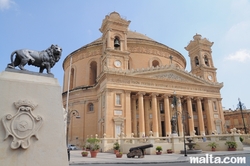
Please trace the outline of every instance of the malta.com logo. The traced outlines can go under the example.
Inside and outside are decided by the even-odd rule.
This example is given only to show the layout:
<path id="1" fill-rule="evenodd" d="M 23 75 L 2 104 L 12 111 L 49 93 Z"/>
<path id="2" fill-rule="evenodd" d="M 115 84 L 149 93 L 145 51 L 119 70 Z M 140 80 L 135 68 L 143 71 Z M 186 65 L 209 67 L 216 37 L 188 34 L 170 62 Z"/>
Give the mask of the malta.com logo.
<path id="1" fill-rule="evenodd" d="M 201 157 L 190 157 L 189 160 L 190 158 L 190 163 L 193 164 L 246 164 L 246 157 L 220 157 L 216 156 L 218 157 L 213 157 L 213 155 L 211 154 L 206 154 L 205 156 Z"/>

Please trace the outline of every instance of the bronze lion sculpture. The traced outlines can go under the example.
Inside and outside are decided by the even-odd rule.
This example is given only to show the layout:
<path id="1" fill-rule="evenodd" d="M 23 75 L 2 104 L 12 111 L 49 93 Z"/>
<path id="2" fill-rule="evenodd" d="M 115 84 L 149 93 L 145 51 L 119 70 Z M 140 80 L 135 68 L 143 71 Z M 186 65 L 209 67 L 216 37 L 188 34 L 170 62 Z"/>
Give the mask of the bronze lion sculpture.
<path id="1" fill-rule="evenodd" d="M 43 73 L 44 69 L 46 69 L 48 74 L 53 74 L 51 73 L 51 69 L 55 64 L 55 63 L 59 61 L 61 56 L 62 50 L 58 45 L 51 45 L 48 49 L 41 51 L 37 51 L 26 49 L 22 49 L 12 52 L 11 57 L 11 63 L 10 63 L 6 66 L 9 68 L 14 68 L 17 66 L 22 70 L 26 70 L 24 67 L 26 64 L 35 66 L 40 68 L 39 72 L 42 73 Z M 16 55 L 14 61 L 13 59 L 14 55 Z"/>

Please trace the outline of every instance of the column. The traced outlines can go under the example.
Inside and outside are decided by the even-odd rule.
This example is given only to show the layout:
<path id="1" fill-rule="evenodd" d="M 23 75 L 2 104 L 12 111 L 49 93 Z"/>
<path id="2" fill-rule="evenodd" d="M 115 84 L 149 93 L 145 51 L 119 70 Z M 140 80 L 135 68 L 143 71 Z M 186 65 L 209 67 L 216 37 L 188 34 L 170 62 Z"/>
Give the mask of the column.
<path id="1" fill-rule="evenodd" d="M 213 102 L 210 100 L 212 99 L 207 98 L 205 101 L 206 109 L 206 113 L 208 125 L 208 132 L 210 136 L 215 129 L 214 119 L 213 108 L 213 104 L 212 106 Z"/>
<path id="2" fill-rule="evenodd" d="M 109 28 L 107 35 L 107 39 L 106 41 L 107 43 L 106 42 L 107 46 L 106 44 L 107 48 L 111 48 L 110 43 L 111 40 L 110 35 L 110 29 Z"/>
<path id="3" fill-rule="evenodd" d="M 171 117 L 170 113 L 169 100 L 169 95 L 165 94 L 164 97 L 164 103 L 165 119 L 165 127 L 166 135 L 169 135 L 170 137 L 171 133 Z"/>
<path id="4" fill-rule="evenodd" d="M 219 98 L 218 101 L 218 107 L 221 121 L 222 121 L 221 125 L 223 125 L 221 127 L 222 131 L 221 135 L 223 133 L 225 133 L 225 122 L 223 110 L 221 102 L 222 98 Z"/>
<path id="5" fill-rule="evenodd" d="M 202 106 L 201 102 L 201 98 L 196 98 L 197 104 L 198 117 L 199 127 L 200 135 L 206 134 L 205 133 L 204 122 L 203 117 Z"/>
<path id="6" fill-rule="evenodd" d="M 112 119 L 113 117 L 113 110 L 114 100 L 115 102 L 113 93 L 111 89 L 106 89 L 105 98 L 106 102 L 105 100 L 105 118 L 104 123 L 105 121 L 104 126 L 104 133 L 106 133 L 107 137 L 114 137 L 112 138 L 116 137 L 114 135 L 115 127 Z"/>
<path id="7" fill-rule="evenodd" d="M 152 113 L 153 118 L 152 116 L 153 120 L 153 136 L 155 137 L 159 137 L 158 126 L 158 116 L 157 111 L 158 113 L 157 108 L 157 101 L 156 96 L 159 94 L 153 93 L 151 94 L 152 100 L 152 111 L 153 115 Z"/>
<path id="8" fill-rule="evenodd" d="M 136 97 L 134 94 L 132 97 L 132 121 L 133 119 L 132 126 L 132 131 L 134 134 L 134 136 L 137 136 L 137 124 L 136 109 Z"/>
<path id="9" fill-rule="evenodd" d="M 127 51 L 127 33 L 125 31 L 124 36 L 124 50 L 121 51 Z"/>
<path id="10" fill-rule="evenodd" d="M 160 101 L 161 97 L 157 97 L 157 108 L 158 122 L 158 130 L 159 136 L 162 136 L 162 132 L 161 121 L 160 105 Z"/>
<path id="11" fill-rule="evenodd" d="M 144 105 L 145 111 L 144 109 L 145 115 L 144 113 L 145 119 L 145 136 L 149 136 L 150 127 L 149 124 L 149 115 L 150 101 L 149 99 L 151 99 L 147 96 L 145 96 L 144 99 Z"/>
<path id="12" fill-rule="evenodd" d="M 125 133 L 127 137 L 131 137 L 131 112 L 130 97 L 130 93 L 132 92 L 128 91 L 125 91 L 125 120 L 126 118 L 125 125 Z"/>
<path id="13" fill-rule="evenodd" d="M 99 136 L 102 135 L 101 131 L 103 119 L 102 121 L 102 108 L 101 104 L 102 102 L 102 95 L 100 94 L 102 94 L 101 92 L 98 96 L 98 134 Z"/>
<path id="14" fill-rule="evenodd" d="M 194 136 L 194 124 L 193 115 L 192 104 L 191 97 L 186 97 L 187 101 L 187 105 L 188 113 L 191 118 L 189 119 L 188 117 L 189 130 L 190 136 Z"/>
<path id="15" fill-rule="evenodd" d="M 139 118 L 139 136 L 141 137 L 145 136 L 145 128 L 144 113 L 144 108 L 143 99 L 143 95 L 144 95 L 146 94 L 142 92 L 138 92 L 138 97 L 139 95 L 138 102 Z"/>
<path id="16" fill-rule="evenodd" d="M 181 98 L 179 97 L 177 97 L 177 105 L 178 119 L 178 126 L 179 136 L 183 136 L 183 127 L 182 118 L 183 114 L 182 116 L 182 111 Z"/>

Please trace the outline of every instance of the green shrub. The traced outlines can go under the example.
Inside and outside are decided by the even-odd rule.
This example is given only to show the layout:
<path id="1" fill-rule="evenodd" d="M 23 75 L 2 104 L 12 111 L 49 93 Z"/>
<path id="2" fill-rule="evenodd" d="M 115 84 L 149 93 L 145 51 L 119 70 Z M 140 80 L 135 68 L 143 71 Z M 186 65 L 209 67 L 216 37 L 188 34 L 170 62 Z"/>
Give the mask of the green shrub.
<path id="1" fill-rule="evenodd" d="M 157 146 L 156 149 L 158 152 L 162 151 L 162 147 L 161 146 Z"/>
<path id="2" fill-rule="evenodd" d="M 234 141 L 228 141 L 224 144 L 228 146 L 228 148 L 237 148 L 237 143 Z"/>
<path id="3" fill-rule="evenodd" d="M 242 143 L 244 139 L 240 136 L 239 138 Z"/>

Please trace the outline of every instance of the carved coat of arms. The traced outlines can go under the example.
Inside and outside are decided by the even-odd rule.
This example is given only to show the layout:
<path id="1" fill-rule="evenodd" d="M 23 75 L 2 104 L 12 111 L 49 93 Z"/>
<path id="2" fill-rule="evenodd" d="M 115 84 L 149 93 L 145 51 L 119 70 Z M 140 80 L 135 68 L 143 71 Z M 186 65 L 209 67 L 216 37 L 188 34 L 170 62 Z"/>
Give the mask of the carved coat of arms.
<path id="1" fill-rule="evenodd" d="M 15 107 L 17 108 L 17 112 L 13 115 L 9 114 L 5 115 L 2 119 L 2 122 L 5 129 L 6 133 L 4 140 L 6 140 L 9 136 L 13 136 L 13 140 L 10 146 L 11 146 L 12 149 L 16 149 L 20 147 L 24 149 L 27 149 L 30 145 L 30 139 L 33 135 L 34 136 L 38 139 L 38 132 L 41 127 L 43 123 L 43 119 L 39 116 L 35 116 L 32 112 L 36 107 L 37 105 L 27 100 L 20 100 L 16 102 L 14 102 Z"/>

